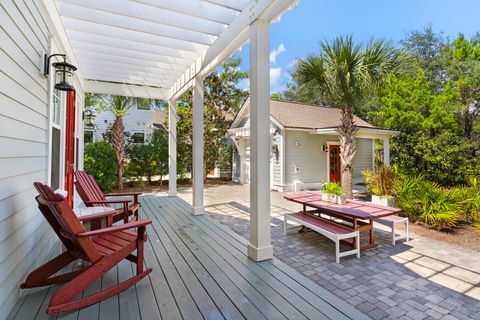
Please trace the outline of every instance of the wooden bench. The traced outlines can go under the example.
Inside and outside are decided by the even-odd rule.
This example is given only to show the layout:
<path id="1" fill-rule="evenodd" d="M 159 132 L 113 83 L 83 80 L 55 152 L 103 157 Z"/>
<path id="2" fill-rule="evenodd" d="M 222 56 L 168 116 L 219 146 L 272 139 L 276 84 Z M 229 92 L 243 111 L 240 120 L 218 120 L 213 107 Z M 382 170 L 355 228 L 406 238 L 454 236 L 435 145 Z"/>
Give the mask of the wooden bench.
<path id="1" fill-rule="evenodd" d="M 359 232 L 340 225 L 332 221 L 301 212 L 297 213 L 284 213 L 284 232 L 287 233 L 287 222 L 290 220 L 309 228 L 321 234 L 335 242 L 336 263 L 340 263 L 340 257 L 351 255 L 355 255 L 360 259 L 360 241 Z M 353 239 L 355 242 L 355 249 L 347 251 L 340 252 L 340 240 L 344 239 Z"/>
<path id="2" fill-rule="evenodd" d="M 392 244 L 395 245 L 396 240 L 406 239 L 406 242 L 410 241 L 409 240 L 409 222 L 408 218 L 404 217 L 401 217 L 397 215 L 390 215 L 392 216 L 388 216 L 374 220 L 377 223 L 387 226 L 391 228 Z M 405 226 L 405 231 L 403 234 L 397 235 L 396 234 L 395 230 L 395 226 L 400 224 L 404 224 Z"/>

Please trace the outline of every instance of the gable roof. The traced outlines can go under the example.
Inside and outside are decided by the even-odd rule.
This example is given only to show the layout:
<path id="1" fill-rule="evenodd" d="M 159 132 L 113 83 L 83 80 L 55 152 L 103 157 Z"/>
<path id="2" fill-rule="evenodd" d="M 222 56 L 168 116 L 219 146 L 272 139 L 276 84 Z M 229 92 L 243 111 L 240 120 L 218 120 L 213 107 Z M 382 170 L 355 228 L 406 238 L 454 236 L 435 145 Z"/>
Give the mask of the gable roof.
<path id="1" fill-rule="evenodd" d="M 270 116 L 284 128 L 311 129 L 317 129 L 337 127 L 340 125 L 341 117 L 341 109 L 314 105 L 287 101 L 282 100 L 270 99 Z M 250 99 L 248 99 L 242 107 L 237 116 L 232 124 L 231 128 L 238 127 L 241 122 L 241 120 L 244 116 L 248 116 L 250 108 Z M 357 126 L 364 127 L 373 128 L 372 125 L 356 116 L 354 116 L 354 120 Z"/>

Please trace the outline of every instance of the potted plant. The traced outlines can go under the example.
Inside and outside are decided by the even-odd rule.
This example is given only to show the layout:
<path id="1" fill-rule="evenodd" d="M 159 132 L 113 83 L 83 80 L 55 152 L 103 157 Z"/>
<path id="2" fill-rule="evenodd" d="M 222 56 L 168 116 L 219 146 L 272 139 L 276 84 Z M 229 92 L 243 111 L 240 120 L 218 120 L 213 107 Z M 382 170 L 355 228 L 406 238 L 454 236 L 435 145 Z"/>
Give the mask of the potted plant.
<path id="1" fill-rule="evenodd" d="M 346 202 L 346 198 L 345 193 L 343 189 L 339 183 L 333 182 L 329 182 L 331 183 L 325 183 L 323 187 L 322 194 L 322 200 L 338 204 L 345 204 Z"/>
<path id="2" fill-rule="evenodd" d="M 361 172 L 364 178 L 368 189 L 372 197 L 371 201 L 372 203 L 391 207 L 396 207 L 395 194 L 395 184 L 397 180 L 398 176 L 397 169 L 390 167 L 380 167 L 373 171 L 366 169 Z"/>

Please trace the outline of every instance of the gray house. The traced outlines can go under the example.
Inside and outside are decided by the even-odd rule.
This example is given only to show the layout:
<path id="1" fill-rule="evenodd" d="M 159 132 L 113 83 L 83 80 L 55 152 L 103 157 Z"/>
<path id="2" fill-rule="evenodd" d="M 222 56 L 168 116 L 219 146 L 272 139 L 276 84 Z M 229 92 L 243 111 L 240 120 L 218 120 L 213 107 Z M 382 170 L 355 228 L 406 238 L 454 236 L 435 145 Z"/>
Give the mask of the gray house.
<path id="1" fill-rule="evenodd" d="M 271 188 L 280 191 L 296 191 L 314 188 L 320 188 L 325 181 L 340 181 L 341 174 L 340 146 L 338 128 L 341 117 L 340 109 L 276 100 L 270 100 L 271 165 L 270 166 Z M 384 141 L 384 163 L 389 164 L 389 139 L 398 132 L 374 127 L 362 119 L 355 117 L 355 121 L 358 127 L 357 136 L 357 151 L 354 159 L 353 178 L 354 190 L 360 188 L 363 181 L 361 173 L 364 169 L 374 169 L 374 140 L 378 139 Z M 243 184 L 248 184 L 250 180 L 250 102 L 248 98 L 237 115 L 228 131 L 229 137 L 233 140 L 235 147 L 233 163 L 233 180 Z"/>

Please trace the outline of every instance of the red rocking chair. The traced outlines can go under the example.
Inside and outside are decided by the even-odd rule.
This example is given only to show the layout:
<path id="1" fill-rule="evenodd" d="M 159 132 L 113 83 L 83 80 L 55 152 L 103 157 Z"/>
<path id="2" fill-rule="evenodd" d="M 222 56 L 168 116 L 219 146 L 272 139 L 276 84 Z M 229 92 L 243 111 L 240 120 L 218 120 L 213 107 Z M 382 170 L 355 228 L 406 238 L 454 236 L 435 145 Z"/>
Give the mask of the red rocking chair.
<path id="1" fill-rule="evenodd" d="M 93 177 L 84 171 L 77 170 L 75 173 L 76 183 L 75 181 L 76 190 L 87 207 L 98 206 L 109 207 L 113 204 L 123 204 L 122 208 L 116 209 L 117 214 L 113 216 L 113 223 L 123 219 L 127 223 L 129 216 L 134 215 L 135 220 L 138 220 L 138 211 L 141 206 L 138 200 L 139 195 L 141 195 L 141 192 L 115 193 L 104 194 Z M 130 197 L 133 196 L 133 205 L 131 199 L 127 199 L 124 197 Z M 106 197 L 115 197 L 108 199 Z M 121 198 L 114 198 L 119 197 Z"/>
<path id="2" fill-rule="evenodd" d="M 92 231 L 86 231 L 73 211 L 63 197 L 57 194 L 49 187 L 36 181 L 34 185 L 40 195 L 36 197 L 40 210 L 64 245 L 65 251 L 55 258 L 30 273 L 20 288 L 31 288 L 67 282 L 64 286 L 57 290 L 53 295 L 46 313 L 49 314 L 74 310 L 94 304 L 113 296 L 125 290 L 139 281 L 150 273 L 152 269 L 143 270 L 143 261 L 144 243 L 146 239 L 146 226 L 152 223 L 150 219 L 131 222 Z M 124 259 L 136 263 L 136 275 L 118 284 L 94 294 L 85 297 L 75 298 L 83 291 Z M 90 265 L 79 270 L 57 276 L 53 275 L 78 258 L 91 263 Z M 111 211 L 105 215 L 115 213 Z M 137 232 L 130 231 L 137 228 Z M 131 254 L 136 250 L 136 255 Z"/>

